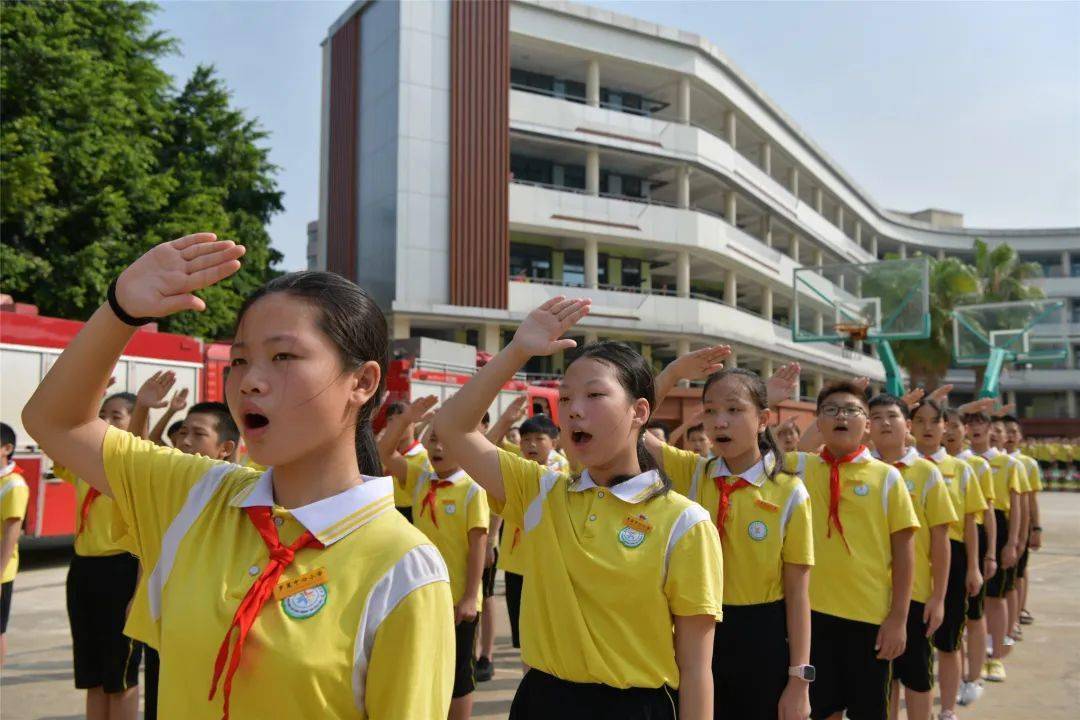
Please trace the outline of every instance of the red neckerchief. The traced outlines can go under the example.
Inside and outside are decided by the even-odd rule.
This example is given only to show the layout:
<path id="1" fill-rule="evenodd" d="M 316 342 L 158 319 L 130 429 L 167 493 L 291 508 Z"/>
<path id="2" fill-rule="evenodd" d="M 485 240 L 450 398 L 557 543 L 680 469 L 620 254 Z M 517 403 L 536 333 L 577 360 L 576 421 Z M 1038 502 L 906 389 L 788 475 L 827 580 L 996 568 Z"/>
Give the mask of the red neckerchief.
<path id="1" fill-rule="evenodd" d="M 438 489 L 454 486 L 454 482 L 447 480 L 440 480 L 433 478 L 430 482 L 428 490 L 421 503 L 420 516 L 422 517 L 425 508 L 430 509 L 431 519 L 433 524 L 437 529 L 438 525 L 435 503 L 436 493 Z"/>
<path id="2" fill-rule="evenodd" d="M 729 509 L 730 501 L 730 495 L 739 490 L 753 485 L 744 479 L 738 477 L 735 483 L 728 484 L 726 481 L 730 476 L 714 477 L 715 484 L 719 493 L 719 498 L 716 521 L 716 526 L 721 537 L 724 537 L 724 527 Z"/>
<path id="3" fill-rule="evenodd" d="M 860 446 L 855 451 L 838 459 L 833 456 L 829 449 L 825 448 L 821 454 L 821 458 L 830 466 L 830 495 L 827 533 L 827 537 L 831 537 L 831 529 L 835 526 L 846 549 L 850 552 L 850 548 L 847 543 L 839 514 L 840 488 L 840 466 L 853 460 L 865 451 L 865 446 Z"/>
<path id="4" fill-rule="evenodd" d="M 224 709 L 222 719 L 228 720 L 232 680 L 240 662 L 244 642 L 260 611 L 272 594 L 282 573 L 292 562 L 297 552 L 306 547 L 312 546 L 322 549 L 324 545 L 307 530 L 289 546 L 283 545 L 280 541 L 270 508 L 266 506 L 255 506 L 245 508 L 248 515 L 269 550 L 269 562 L 243 598 L 227 631 L 216 658 L 209 700 L 213 699 L 229 653 L 229 642 L 234 628 L 238 630 L 231 659 L 223 684 Z"/>

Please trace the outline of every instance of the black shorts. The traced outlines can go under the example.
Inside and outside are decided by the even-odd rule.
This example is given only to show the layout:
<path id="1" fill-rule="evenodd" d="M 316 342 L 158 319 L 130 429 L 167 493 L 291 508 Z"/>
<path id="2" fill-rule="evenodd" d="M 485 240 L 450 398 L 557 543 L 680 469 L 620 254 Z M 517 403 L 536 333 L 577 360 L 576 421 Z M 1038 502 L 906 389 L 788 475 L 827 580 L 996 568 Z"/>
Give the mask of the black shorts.
<path id="1" fill-rule="evenodd" d="M 987 583 L 986 592 L 988 597 L 1001 599 L 1005 597 L 1006 593 L 1014 589 L 1015 583 L 1016 566 L 1006 569 L 1002 567 L 1001 559 L 1003 550 L 1008 540 L 1008 519 L 1003 511 L 996 509 L 994 510 L 997 527 L 995 553 L 998 565 L 994 575 Z"/>
<path id="2" fill-rule="evenodd" d="M 511 629 L 512 647 L 520 648 L 520 637 L 519 624 L 520 610 L 523 582 L 523 575 L 504 571 L 505 590 L 506 602 Z"/>
<path id="3" fill-rule="evenodd" d="M 879 626 L 811 611 L 811 663 L 816 667 L 816 680 L 810 684 L 811 719 L 822 720 L 845 709 L 850 720 L 887 720 L 891 678 L 891 663 L 877 659 L 875 647 Z"/>
<path id="4" fill-rule="evenodd" d="M 600 684 L 577 683 L 561 679 L 536 669 L 530 669 L 519 684 L 509 714 L 509 720 L 617 720 L 675 720 L 678 716 L 678 692 L 668 687 L 620 689 Z"/>
<path id="5" fill-rule="evenodd" d="M 969 596 L 967 608 L 967 619 L 974 621 L 982 619 L 984 615 L 984 611 L 986 592 L 986 582 L 989 578 L 985 578 L 976 594 Z M 980 571 L 983 567 L 983 559 L 987 556 L 988 544 L 986 530 L 984 524 L 977 525 L 978 545 L 978 555 L 980 566 Z"/>
<path id="6" fill-rule="evenodd" d="M 1025 577 L 1026 569 L 1028 562 L 1029 552 L 1029 548 L 1026 546 L 1020 557 L 1016 566 L 1016 571 L 1015 576 L 1017 579 L 1021 579 Z"/>
<path id="7" fill-rule="evenodd" d="M 14 580 L 0 584 L 0 634 L 5 634 L 7 629 L 11 608 L 13 592 L 13 586 Z"/>
<path id="8" fill-rule="evenodd" d="M 933 685 L 933 655 L 930 639 L 926 635 L 926 626 L 923 619 L 926 604 L 911 600 L 906 628 L 906 644 L 904 653 L 893 661 L 893 678 L 909 689 L 918 692 L 929 692 Z"/>
<path id="9" fill-rule="evenodd" d="M 413 521 L 412 514 L 413 510 L 411 506 L 396 506 L 396 508 L 411 524 Z"/>
<path id="10" fill-rule="evenodd" d="M 933 644 L 939 650 L 945 652 L 956 652 L 959 648 L 964 627 L 968 600 L 966 589 L 966 576 L 968 568 L 965 543 L 950 539 L 951 560 L 944 604 L 944 614 L 942 623 L 933 635 Z"/>
<path id="11" fill-rule="evenodd" d="M 73 641 L 75 687 L 79 689 L 102 687 L 106 693 L 119 693 L 137 685 L 143 644 L 123 635 L 127 607 L 135 591 L 139 561 L 129 553 L 103 557 L 73 556 L 66 582 L 67 606 Z"/>
<path id="12" fill-rule="evenodd" d="M 492 566 L 484 568 L 482 576 L 482 598 L 488 598 L 494 596 L 497 572 L 497 565 L 499 554 L 497 546 L 494 550 L 495 559 Z"/>
<path id="13" fill-rule="evenodd" d="M 789 652 L 787 640 L 785 602 L 781 600 L 776 602 L 743 606 L 723 605 L 724 621 L 716 625 L 713 654 L 714 704 L 714 720 L 775 720 L 780 697 L 788 682 Z"/>
<path id="14" fill-rule="evenodd" d="M 455 626 L 455 641 L 456 646 L 455 655 L 454 681 L 452 697 L 457 698 L 465 696 L 473 692 L 476 686 L 475 671 L 475 644 L 480 615 L 478 614 L 473 620 L 463 621 Z"/>

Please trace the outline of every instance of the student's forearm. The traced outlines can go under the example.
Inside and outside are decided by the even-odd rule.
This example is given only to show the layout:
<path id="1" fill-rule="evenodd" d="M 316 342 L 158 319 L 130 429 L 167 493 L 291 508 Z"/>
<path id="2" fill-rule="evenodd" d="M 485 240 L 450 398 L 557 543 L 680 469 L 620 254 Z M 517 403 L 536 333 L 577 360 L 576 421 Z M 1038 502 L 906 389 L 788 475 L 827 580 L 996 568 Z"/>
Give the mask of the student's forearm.
<path id="1" fill-rule="evenodd" d="M 503 524 L 503 520 L 502 516 L 492 513 L 490 517 L 488 536 L 488 543 L 498 543 L 499 536 L 499 532 Z"/>
<path id="2" fill-rule="evenodd" d="M 711 720 L 713 716 L 713 678 L 711 670 L 715 627 L 713 616 L 674 616 L 676 662 L 681 676 L 679 692 L 680 709 L 679 716 L 682 720 Z"/>
<path id="3" fill-rule="evenodd" d="M 1028 515 L 1029 519 L 1029 526 L 1031 530 L 1040 527 L 1040 515 L 1038 497 L 1038 492 L 1034 491 L 1028 494 L 1029 506 L 1029 511 Z"/>
<path id="4" fill-rule="evenodd" d="M 435 431 L 443 442 L 448 442 L 474 431 L 482 419 L 484 414 L 505 383 L 512 379 L 529 358 L 525 354 L 519 352 L 512 342 L 479 370 L 467 383 L 445 402 L 433 422 Z"/>
<path id="5" fill-rule="evenodd" d="M 500 447 L 506 435 L 513 426 L 515 419 L 514 415 L 509 413 L 503 413 L 490 428 L 486 436 L 491 443 Z"/>
<path id="6" fill-rule="evenodd" d="M 129 432 L 141 438 L 147 438 L 148 434 L 149 416 L 149 412 L 150 408 L 140 403 L 136 402 L 134 409 L 132 410 L 131 417 L 129 424 Z"/>
<path id="7" fill-rule="evenodd" d="M 967 562 L 969 568 L 981 568 L 980 560 L 978 556 L 978 539 L 976 519 L 974 513 L 970 513 L 965 516 L 964 535 L 965 551 Z"/>
<path id="8" fill-rule="evenodd" d="M 469 531 L 469 544 L 465 587 L 466 591 L 465 598 L 473 597 L 480 588 L 484 568 L 486 553 L 487 529 L 475 528 Z"/>
<path id="9" fill-rule="evenodd" d="M 822 436 L 816 422 L 811 422 L 806 426 L 801 435 L 797 446 L 799 451 L 813 453 L 818 451 L 823 443 Z"/>
<path id="10" fill-rule="evenodd" d="M 810 566 L 785 563 L 783 567 L 785 609 L 789 651 L 789 667 L 810 664 L 811 631 L 810 626 L 810 606 L 808 596 L 809 579 L 811 570 Z"/>
<path id="11" fill-rule="evenodd" d="M 397 448 L 409 424 L 408 419 L 404 413 L 398 413 L 390 418 L 380 438 L 376 443 L 380 459 L 383 465 L 387 466 L 389 459 L 397 452 Z"/>
<path id="12" fill-rule="evenodd" d="M 671 391 L 676 386 L 679 379 L 676 373 L 671 371 L 671 367 L 670 363 L 665 369 L 655 377 L 654 386 L 655 407 L 659 408 Z"/>
<path id="13" fill-rule="evenodd" d="M 1020 526 L 1018 534 L 1018 543 L 1021 550 L 1026 546 L 1029 535 L 1030 519 L 1029 515 L 1030 509 L 1030 493 L 1025 493 L 1020 496 L 1021 507 L 1020 520 Z"/>
<path id="14" fill-rule="evenodd" d="M 168 426 L 171 420 L 175 415 L 177 411 L 169 406 L 164 413 L 155 424 L 149 435 L 148 439 L 158 445 L 163 445 L 163 437 Z"/>
<path id="15" fill-rule="evenodd" d="M 931 561 L 933 598 L 938 601 L 943 600 L 946 592 L 951 561 L 950 547 L 948 535 L 948 524 L 944 524 L 931 527 Z"/>
<path id="16" fill-rule="evenodd" d="M 990 557 L 994 557 L 995 553 L 996 533 L 996 525 L 997 517 L 991 503 L 988 507 L 984 514 L 984 529 L 987 540 L 987 552 Z"/>
<path id="17" fill-rule="evenodd" d="M 1022 507 L 1020 499 L 1020 494 L 1014 491 L 1010 491 L 1010 507 L 1008 531 L 1008 542 L 1013 545 L 1017 545 L 1019 541 L 1019 537 L 1022 512 Z"/>
<path id="18" fill-rule="evenodd" d="M 714 701 L 713 682 L 712 672 L 709 668 L 695 667 L 687 670 L 680 667 L 679 709 L 679 720 L 711 720 L 714 716 L 713 705 Z"/>
<path id="19" fill-rule="evenodd" d="M 677 447 L 679 442 L 692 425 L 691 422 L 684 422 L 675 429 L 671 434 L 668 440 L 668 444 Z"/>
<path id="20" fill-rule="evenodd" d="M 0 534 L 0 573 L 5 569 L 12 558 L 17 545 L 21 530 L 21 519 L 15 518 L 4 520 Z"/>
<path id="21" fill-rule="evenodd" d="M 909 529 L 891 533 L 892 565 L 892 592 L 890 614 L 896 617 L 907 617 L 910 603 L 914 568 L 914 531 Z"/>

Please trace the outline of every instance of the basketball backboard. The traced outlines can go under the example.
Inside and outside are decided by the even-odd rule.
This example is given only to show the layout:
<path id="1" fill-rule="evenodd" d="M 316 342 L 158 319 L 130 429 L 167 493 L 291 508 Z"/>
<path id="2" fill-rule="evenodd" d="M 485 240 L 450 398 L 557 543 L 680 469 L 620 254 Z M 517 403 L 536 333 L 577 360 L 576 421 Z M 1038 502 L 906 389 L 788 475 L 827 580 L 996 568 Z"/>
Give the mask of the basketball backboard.
<path id="1" fill-rule="evenodd" d="M 928 338 L 930 331 L 929 292 L 929 262 L 925 256 L 909 259 L 894 259 L 869 263 L 846 263 L 796 269 L 793 279 L 793 297 L 792 334 L 795 342 L 842 342 L 850 337 L 869 340 L 914 340 Z"/>
<path id="2" fill-rule="evenodd" d="M 1053 362 L 1065 358 L 1068 351 L 1066 304 L 1062 299 L 1040 299 L 1010 302 L 960 306 L 953 310 L 953 351 L 955 363 L 964 366 L 986 365 L 995 349 L 1004 352 L 1004 362 L 1017 363 Z"/>

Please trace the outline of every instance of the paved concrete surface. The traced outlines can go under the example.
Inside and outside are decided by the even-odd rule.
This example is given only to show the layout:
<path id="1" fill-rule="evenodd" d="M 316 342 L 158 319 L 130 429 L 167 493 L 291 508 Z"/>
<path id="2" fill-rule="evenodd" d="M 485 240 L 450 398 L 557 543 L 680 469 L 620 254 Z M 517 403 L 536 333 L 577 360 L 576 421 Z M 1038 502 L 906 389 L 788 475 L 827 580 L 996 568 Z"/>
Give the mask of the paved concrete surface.
<path id="1" fill-rule="evenodd" d="M 1007 661 L 1008 683 L 990 686 L 978 705 L 963 710 L 962 720 L 1064 720 L 1078 717 L 1080 705 L 1080 494 L 1046 493 L 1042 497 L 1042 517 L 1047 547 L 1033 557 L 1029 567 L 1033 585 L 1029 607 L 1037 622 L 1025 628 L 1025 637 Z M 8 638 L 9 652 L 0 683 L 0 715 L 6 720 L 52 719 L 65 720 L 82 717 L 83 697 L 72 686 L 71 643 L 65 609 L 64 588 L 68 551 L 33 551 L 24 554 L 24 568 L 17 580 Z M 509 630 L 501 593 L 496 599 L 497 635 L 495 679 L 479 686 L 474 708 L 474 719 L 487 720 L 504 719 L 521 676 L 517 653 L 509 644 Z"/>

